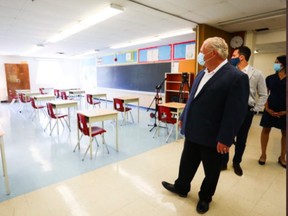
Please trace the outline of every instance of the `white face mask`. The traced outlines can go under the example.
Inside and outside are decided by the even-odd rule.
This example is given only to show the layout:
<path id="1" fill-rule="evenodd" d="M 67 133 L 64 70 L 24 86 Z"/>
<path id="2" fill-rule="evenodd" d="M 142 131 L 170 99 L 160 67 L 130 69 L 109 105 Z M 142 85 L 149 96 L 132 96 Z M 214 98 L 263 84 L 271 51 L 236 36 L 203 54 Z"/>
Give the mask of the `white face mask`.
<path id="1" fill-rule="evenodd" d="M 202 66 L 206 65 L 205 64 L 205 60 L 204 59 L 205 55 L 201 52 L 199 52 L 197 59 L 198 63 Z"/>
<path id="2" fill-rule="evenodd" d="M 213 58 L 213 56 L 209 59 L 205 61 L 204 58 L 205 56 L 206 55 L 201 52 L 198 53 L 197 62 L 202 66 L 204 66 L 206 62 L 207 62 Z M 208 54 L 212 52 L 212 50 L 209 52 L 205 54 Z"/>

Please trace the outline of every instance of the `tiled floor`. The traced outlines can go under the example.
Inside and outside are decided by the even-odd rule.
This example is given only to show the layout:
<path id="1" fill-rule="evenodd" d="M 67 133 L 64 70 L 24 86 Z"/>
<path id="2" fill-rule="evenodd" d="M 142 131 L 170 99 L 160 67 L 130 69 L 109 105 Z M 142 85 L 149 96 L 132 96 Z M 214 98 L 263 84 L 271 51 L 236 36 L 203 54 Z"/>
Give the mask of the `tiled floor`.
<path id="1" fill-rule="evenodd" d="M 72 130 L 71 135 L 65 131 L 58 139 L 55 132 L 51 137 L 43 130 L 44 121 L 39 123 L 36 119 L 32 122 L 25 115 L 17 113 L 15 108 L 0 104 L 0 122 L 6 132 L 5 140 L 6 154 L 12 193 L 9 197 L 5 195 L 4 182 L 0 178 L 0 216 L 39 216 L 69 216 L 107 215 L 112 216 L 141 216 L 198 215 L 195 209 L 198 199 L 197 195 L 203 176 L 202 166 L 192 183 L 192 189 L 187 198 L 180 198 L 162 188 L 161 184 L 162 180 L 173 182 L 177 175 L 180 156 L 182 149 L 183 139 L 166 145 L 163 136 L 152 140 L 147 123 L 153 123 L 145 109 L 140 111 L 140 124 L 129 124 L 119 128 L 119 143 L 120 151 L 116 154 L 113 144 L 114 123 L 107 122 L 106 124 L 109 134 L 106 139 L 110 146 L 110 155 L 100 151 L 97 156 L 91 160 L 87 158 L 83 163 L 80 159 L 84 151 L 73 153 L 72 149 L 76 143 L 76 127 L 75 119 L 72 119 Z M 241 177 L 235 175 L 230 165 L 227 171 L 222 172 L 216 193 L 211 204 L 210 209 L 205 215 L 222 216 L 286 216 L 286 170 L 276 163 L 280 149 L 280 131 L 272 130 L 268 148 L 268 158 L 265 166 L 258 165 L 257 161 L 260 154 L 260 130 L 259 123 L 260 117 L 255 115 L 242 165 L 245 174 Z"/>

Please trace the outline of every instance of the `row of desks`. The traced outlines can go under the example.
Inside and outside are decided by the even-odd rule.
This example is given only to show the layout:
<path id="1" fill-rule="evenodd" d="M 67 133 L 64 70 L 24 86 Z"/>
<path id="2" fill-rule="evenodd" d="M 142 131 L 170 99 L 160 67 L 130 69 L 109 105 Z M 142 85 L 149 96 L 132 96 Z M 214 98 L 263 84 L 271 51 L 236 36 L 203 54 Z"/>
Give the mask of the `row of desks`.
<path id="1" fill-rule="evenodd" d="M 23 93 L 27 96 L 33 96 L 36 101 L 45 101 L 54 100 L 56 96 L 47 94 L 45 95 L 41 95 L 38 93 L 34 92 L 29 92 L 25 90 L 22 90 L 22 94 Z M 124 107 L 128 104 L 133 103 L 137 103 L 137 121 L 139 124 L 139 97 L 117 97 L 120 99 L 124 101 Z M 182 112 L 185 106 L 186 105 L 182 103 L 170 102 L 169 103 L 159 104 L 161 106 L 165 106 L 174 109 L 176 109 L 176 113 L 178 117 L 181 112 Z M 56 109 L 61 107 L 63 108 L 77 106 L 76 102 L 64 102 L 61 106 L 61 102 L 52 101 L 52 102 Z M 58 89 L 64 91 L 69 91 L 69 94 L 75 95 L 84 94 L 85 92 L 84 90 L 74 89 Z M 90 92 L 91 95 L 96 98 L 104 98 L 106 102 L 106 109 L 107 107 L 107 93 Z M 178 138 L 178 125 L 176 128 L 176 141 Z M 125 112 L 124 124 L 126 124 L 126 114 Z M 179 122 L 179 120 L 177 117 L 177 126 Z M 70 119 L 69 122 L 70 124 Z"/>
<path id="2" fill-rule="evenodd" d="M 53 101 L 55 98 L 55 96 L 46 94 L 46 95 L 38 95 L 34 93 L 28 93 L 30 92 L 24 94 L 28 96 L 28 95 L 33 96 L 33 98 L 37 101 L 50 101 L 56 109 L 66 108 L 75 107 L 77 106 L 77 101 L 70 100 L 66 101 Z M 185 106 L 185 104 L 184 103 L 170 102 L 169 103 L 159 104 L 159 106 L 165 106 L 176 110 L 177 118 L 177 126 L 179 122 L 179 118 L 178 118 L 180 114 L 183 110 Z M 133 103 L 137 103 L 137 121 L 139 124 L 139 97 L 117 97 L 120 99 L 124 101 L 124 107 L 128 104 Z M 94 98 L 105 98 L 106 104 L 106 109 L 107 107 L 107 94 L 105 93 L 92 93 L 94 92 L 88 94 L 92 94 Z M 86 91 L 78 90 L 73 90 L 75 95 L 76 94 L 80 94 Z M 176 140 L 178 140 L 178 125 L 176 128 Z M 124 125 L 126 122 L 126 118 L 124 118 Z M 69 119 L 69 126 L 70 124 L 70 117 Z M 126 117 L 126 112 L 125 115 Z"/>

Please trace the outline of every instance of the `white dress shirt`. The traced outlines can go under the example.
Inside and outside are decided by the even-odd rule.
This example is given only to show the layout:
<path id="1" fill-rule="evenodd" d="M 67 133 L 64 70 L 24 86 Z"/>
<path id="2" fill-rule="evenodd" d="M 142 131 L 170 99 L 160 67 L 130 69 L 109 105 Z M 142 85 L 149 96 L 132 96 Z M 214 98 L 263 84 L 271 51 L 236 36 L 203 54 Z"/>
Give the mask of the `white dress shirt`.
<path id="1" fill-rule="evenodd" d="M 212 78 L 220 68 L 228 62 L 228 60 L 226 59 L 216 67 L 213 71 L 209 72 L 208 71 L 206 67 L 204 70 L 205 73 L 201 80 L 199 84 L 196 92 L 194 96 L 194 98 L 195 98 L 203 87 L 208 81 L 208 80 Z"/>

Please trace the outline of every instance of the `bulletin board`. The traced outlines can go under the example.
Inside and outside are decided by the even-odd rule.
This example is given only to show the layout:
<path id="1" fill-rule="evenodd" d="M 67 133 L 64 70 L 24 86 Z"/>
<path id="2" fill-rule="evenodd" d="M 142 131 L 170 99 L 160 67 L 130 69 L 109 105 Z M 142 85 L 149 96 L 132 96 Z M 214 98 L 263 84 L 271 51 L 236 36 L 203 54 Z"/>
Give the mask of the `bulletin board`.
<path id="1" fill-rule="evenodd" d="M 139 59 L 138 60 L 139 63 L 156 62 L 167 61 L 171 61 L 171 47 L 173 46 L 169 45 L 162 45 L 164 46 L 159 46 L 151 47 L 143 49 L 139 49 L 138 52 Z"/>
<path id="2" fill-rule="evenodd" d="M 185 42 L 177 43 L 173 44 L 173 51 L 174 49 L 173 58 L 175 60 L 188 60 L 195 59 L 195 48 L 196 44 L 195 41 L 189 41 Z"/>
<path id="3" fill-rule="evenodd" d="M 127 51 L 119 53 L 112 54 L 100 57 L 102 58 L 98 60 L 98 64 L 101 65 L 110 65 L 119 64 L 136 63 L 137 61 L 137 51 L 135 50 L 131 50 L 133 51 Z"/>

